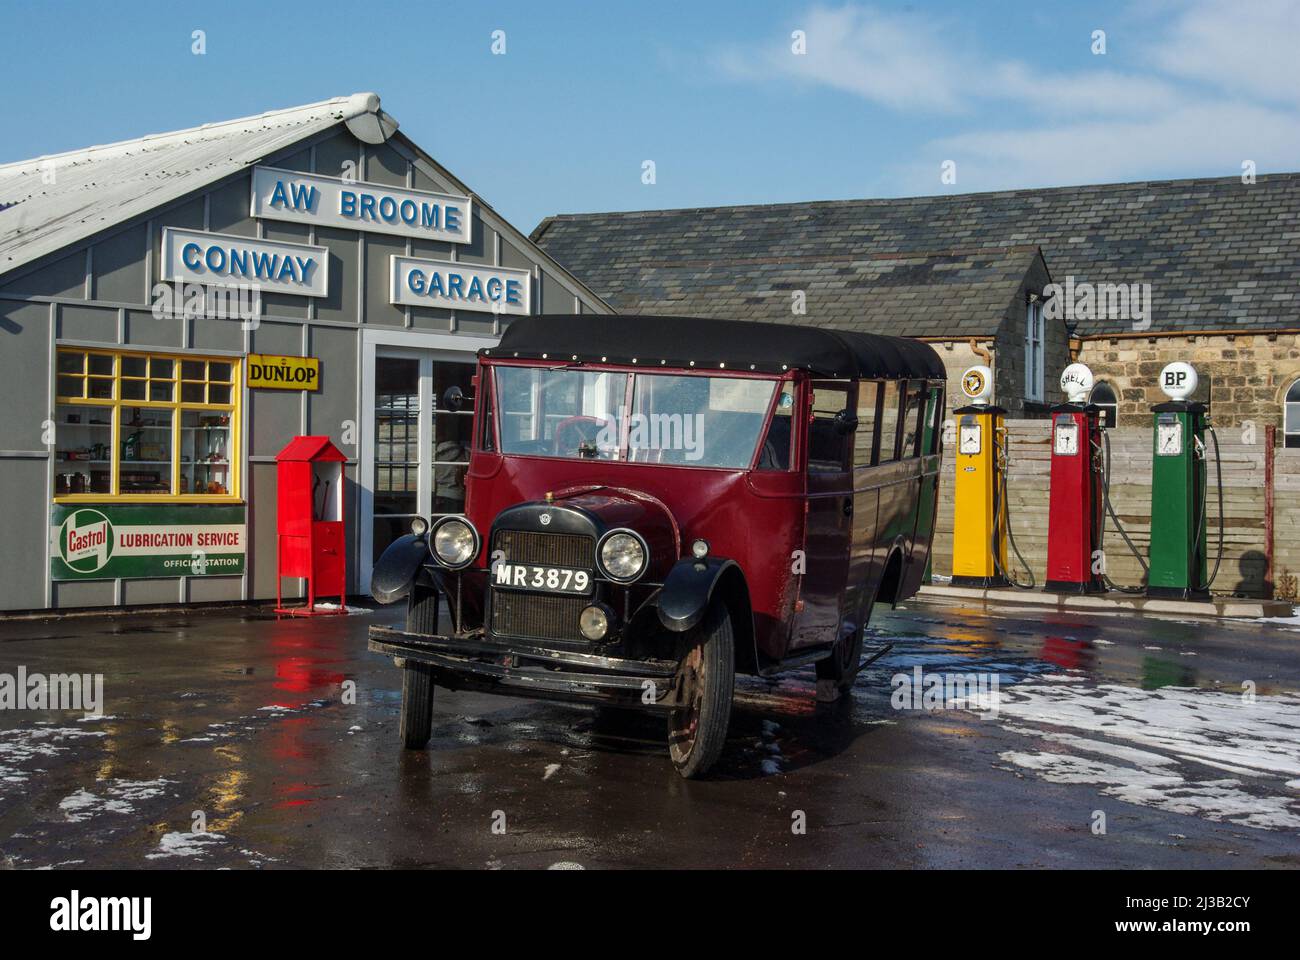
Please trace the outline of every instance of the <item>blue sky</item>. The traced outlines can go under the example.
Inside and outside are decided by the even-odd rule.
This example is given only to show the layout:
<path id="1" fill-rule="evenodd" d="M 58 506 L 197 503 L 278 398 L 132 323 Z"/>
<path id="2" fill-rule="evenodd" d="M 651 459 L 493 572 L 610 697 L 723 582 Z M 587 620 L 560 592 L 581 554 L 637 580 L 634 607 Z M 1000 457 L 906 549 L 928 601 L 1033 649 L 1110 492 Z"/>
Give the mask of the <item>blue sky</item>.
<path id="1" fill-rule="evenodd" d="M 374 89 L 406 133 L 526 232 L 549 213 L 943 193 L 1151 178 L 1238 175 L 1247 160 L 1263 174 L 1300 168 L 1300 0 L 1252 0 L 1251 4 L 1164 0 L 1131 3 L 958 3 L 572 2 L 349 2 L 24 2 L 0 0 L 0 81 L 6 97 L 0 163 Z M 506 55 L 492 55 L 492 31 L 505 30 Z M 207 53 L 192 54 L 192 31 L 205 30 Z M 641 183 L 644 160 L 655 161 L 656 183 Z M 796 29 L 807 37 L 804 55 L 791 50 Z M 1095 30 L 1105 30 L 1105 54 L 1093 53 Z M 955 163 L 955 184 L 941 180 L 944 161 Z"/>

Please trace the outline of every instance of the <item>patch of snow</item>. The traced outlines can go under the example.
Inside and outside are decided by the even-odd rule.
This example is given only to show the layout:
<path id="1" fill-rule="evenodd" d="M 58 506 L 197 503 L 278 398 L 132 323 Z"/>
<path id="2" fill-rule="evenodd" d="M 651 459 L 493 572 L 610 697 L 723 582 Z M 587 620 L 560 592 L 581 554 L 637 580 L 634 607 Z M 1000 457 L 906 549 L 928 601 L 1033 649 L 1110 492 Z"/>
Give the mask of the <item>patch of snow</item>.
<path id="1" fill-rule="evenodd" d="M 569 861 L 559 861 L 548 866 L 547 870 L 585 870 L 584 866 L 578 863 Z"/>
<path id="2" fill-rule="evenodd" d="M 549 779 L 561 769 L 561 765 L 557 763 L 553 763 L 546 765 L 543 777 L 544 781 Z"/>
<path id="3" fill-rule="evenodd" d="M 1053 782 L 1097 785 L 1105 795 L 1162 810 L 1263 829 L 1300 828 L 1300 803 L 1281 789 L 1300 785 L 1300 696 L 1283 695 L 1246 699 L 1235 692 L 1169 687 L 1149 691 L 1114 684 L 1095 687 L 1027 682 L 1003 690 L 998 717 L 1008 731 L 1063 747 L 1056 752 L 1007 750 L 1000 758 Z M 1234 774 L 1232 778 L 1208 775 L 1209 769 Z"/>
<path id="4" fill-rule="evenodd" d="M 158 852 L 146 855 L 146 859 L 159 859 L 173 857 L 194 857 L 201 856 L 214 847 L 219 845 L 226 839 L 224 835 L 212 833 L 172 832 L 163 836 L 160 840 Z"/>
<path id="5" fill-rule="evenodd" d="M 82 787 L 61 801 L 59 807 L 69 822 L 81 822 L 103 813 L 129 814 L 135 812 L 134 802 L 154 798 L 165 793 L 166 785 L 173 782 L 163 778 L 148 781 L 114 780 L 102 781 L 102 795 L 93 793 Z"/>

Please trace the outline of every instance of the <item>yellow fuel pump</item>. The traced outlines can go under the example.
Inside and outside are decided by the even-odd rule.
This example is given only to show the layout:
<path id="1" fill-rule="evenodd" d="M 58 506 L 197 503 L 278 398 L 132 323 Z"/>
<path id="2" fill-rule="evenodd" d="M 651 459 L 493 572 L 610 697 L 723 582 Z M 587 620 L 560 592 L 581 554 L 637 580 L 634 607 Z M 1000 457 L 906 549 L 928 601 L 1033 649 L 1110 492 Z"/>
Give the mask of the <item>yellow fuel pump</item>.
<path id="1" fill-rule="evenodd" d="M 1015 550 L 1014 538 L 1009 537 L 1006 497 L 1007 444 L 1003 418 L 1005 410 L 989 403 L 993 387 L 992 372 L 987 366 L 976 365 L 963 372 L 961 385 L 963 393 L 970 403 L 954 410 L 957 432 L 954 491 L 953 585 L 974 587 L 1033 586 L 1032 570 L 1029 584 L 1020 583 L 1008 573 L 1008 539 Z"/>

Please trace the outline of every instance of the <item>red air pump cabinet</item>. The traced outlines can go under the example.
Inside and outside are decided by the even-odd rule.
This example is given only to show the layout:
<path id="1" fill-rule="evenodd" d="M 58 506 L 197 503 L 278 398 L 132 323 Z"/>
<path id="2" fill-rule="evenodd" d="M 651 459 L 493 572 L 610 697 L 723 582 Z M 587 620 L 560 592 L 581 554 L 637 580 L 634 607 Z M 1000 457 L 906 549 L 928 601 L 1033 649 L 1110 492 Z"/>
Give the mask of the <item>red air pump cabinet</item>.
<path id="1" fill-rule="evenodd" d="M 1103 517 L 1103 494 L 1097 452 L 1101 445 L 1098 407 L 1067 402 L 1052 408 L 1052 443 L 1047 571 L 1044 589 L 1049 592 L 1072 593 L 1104 592 L 1107 587 L 1099 572 L 1094 572 L 1094 557 L 1100 546 Z"/>
<path id="2" fill-rule="evenodd" d="M 347 459 L 325 436 L 297 436 L 277 456 L 278 477 L 277 552 L 277 613 L 306 616 L 345 613 L 346 557 L 344 530 L 343 464 Z M 307 578 L 308 584 L 307 607 L 285 608 L 281 599 L 281 580 L 285 577 Z M 339 609 L 318 610 L 315 603 L 318 596 L 339 596 Z"/>

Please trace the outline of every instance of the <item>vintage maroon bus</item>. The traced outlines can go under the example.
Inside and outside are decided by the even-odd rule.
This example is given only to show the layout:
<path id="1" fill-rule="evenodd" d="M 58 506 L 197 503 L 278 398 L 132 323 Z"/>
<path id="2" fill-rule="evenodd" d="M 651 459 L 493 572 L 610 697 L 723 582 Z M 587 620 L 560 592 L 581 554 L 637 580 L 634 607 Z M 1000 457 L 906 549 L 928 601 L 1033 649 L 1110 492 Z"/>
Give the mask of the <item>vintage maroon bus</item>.
<path id="1" fill-rule="evenodd" d="M 408 599 L 406 629 L 371 628 L 370 649 L 392 656 L 403 671 L 401 737 L 406 747 L 421 748 L 429 741 L 434 686 L 604 703 L 666 712 L 670 756 L 683 777 L 700 776 L 716 762 L 726 740 L 735 672 L 765 676 L 815 662 L 819 699 L 834 699 L 851 685 L 862 660 L 865 628 L 875 601 L 895 603 L 916 593 L 927 564 L 936 511 L 946 371 L 934 349 L 918 341 L 801 326 L 676 317 L 574 315 L 518 318 L 495 347 L 481 351 L 473 384 L 474 432 L 463 515 L 413 521 L 410 533 L 391 544 L 374 567 L 371 592 L 382 603 Z M 453 387 L 443 402 L 456 408 L 467 400 Z"/>

